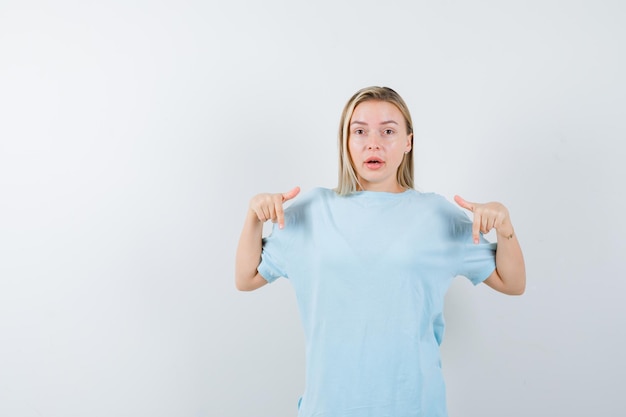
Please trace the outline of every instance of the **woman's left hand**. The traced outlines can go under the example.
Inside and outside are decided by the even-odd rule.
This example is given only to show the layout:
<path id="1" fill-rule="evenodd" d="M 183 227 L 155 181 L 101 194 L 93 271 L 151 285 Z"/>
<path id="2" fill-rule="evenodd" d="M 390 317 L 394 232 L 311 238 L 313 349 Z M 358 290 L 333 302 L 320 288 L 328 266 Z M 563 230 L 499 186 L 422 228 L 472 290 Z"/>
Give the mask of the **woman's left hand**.
<path id="1" fill-rule="evenodd" d="M 457 195 L 453 198 L 459 206 L 472 212 L 473 214 L 473 226 L 472 230 L 473 238 L 475 244 L 479 243 L 479 233 L 487 233 L 493 229 L 496 229 L 498 236 L 510 239 L 513 235 L 513 227 L 509 215 L 508 209 L 502 204 L 498 202 L 481 203 L 469 202 Z"/>

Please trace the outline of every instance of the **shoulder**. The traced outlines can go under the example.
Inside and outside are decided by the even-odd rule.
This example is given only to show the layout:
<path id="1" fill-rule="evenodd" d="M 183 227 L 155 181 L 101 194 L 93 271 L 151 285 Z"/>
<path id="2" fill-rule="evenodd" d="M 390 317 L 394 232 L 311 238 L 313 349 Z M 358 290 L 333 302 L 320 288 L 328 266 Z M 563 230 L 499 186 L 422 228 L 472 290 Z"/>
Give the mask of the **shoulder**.
<path id="1" fill-rule="evenodd" d="M 294 199 L 290 207 L 292 210 L 296 209 L 300 209 L 314 205 L 319 203 L 325 201 L 332 199 L 336 197 L 336 193 L 332 190 L 326 188 L 320 187 L 316 187 L 303 193 L 299 196 Z"/>
<path id="2" fill-rule="evenodd" d="M 292 200 L 289 205 L 285 209 L 285 217 L 290 217 L 294 220 L 304 217 L 310 218 L 312 214 L 318 213 L 320 207 L 329 205 L 329 201 L 337 198 L 336 193 L 332 190 L 320 187 L 317 187 L 304 192 Z"/>
<path id="3" fill-rule="evenodd" d="M 333 190 L 327 188 L 321 187 L 314 187 L 305 194 L 311 198 L 324 199 L 333 198 L 337 196 L 336 192 Z"/>
<path id="4" fill-rule="evenodd" d="M 421 211 L 426 212 L 430 212 L 438 217 L 448 221 L 465 223 L 469 218 L 466 212 L 453 202 L 440 194 L 432 192 L 421 192 L 415 191 L 415 199 L 419 203 Z"/>
<path id="5" fill-rule="evenodd" d="M 449 200 L 442 195 L 434 192 L 422 192 L 412 189 L 407 191 L 410 195 L 411 200 L 425 207 L 428 207 L 437 210 L 442 210 L 446 211 L 451 210 L 453 211 L 457 209 Z"/>

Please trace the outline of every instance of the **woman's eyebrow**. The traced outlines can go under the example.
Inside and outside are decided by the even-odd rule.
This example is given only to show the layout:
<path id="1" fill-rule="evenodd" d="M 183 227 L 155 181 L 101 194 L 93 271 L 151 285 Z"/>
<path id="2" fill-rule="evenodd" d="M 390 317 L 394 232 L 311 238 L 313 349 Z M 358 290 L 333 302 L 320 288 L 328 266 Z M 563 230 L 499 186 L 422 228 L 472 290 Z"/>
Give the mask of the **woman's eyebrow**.
<path id="1" fill-rule="evenodd" d="M 399 125 L 396 121 L 392 120 L 388 120 L 380 123 L 381 125 L 386 124 L 392 124 Z M 359 125 L 368 125 L 366 124 L 368 123 L 356 120 L 350 123 L 350 125 L 358 124 Z"/>

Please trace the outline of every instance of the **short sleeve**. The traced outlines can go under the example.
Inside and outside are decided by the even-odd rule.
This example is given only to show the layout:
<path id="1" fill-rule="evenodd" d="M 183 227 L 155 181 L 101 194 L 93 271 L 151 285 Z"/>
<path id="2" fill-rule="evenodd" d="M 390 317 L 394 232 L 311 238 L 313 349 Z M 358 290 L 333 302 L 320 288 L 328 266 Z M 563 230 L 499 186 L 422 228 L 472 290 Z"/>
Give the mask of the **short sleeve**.
<path id="1" fill-rule="evenodd" d="M 491 243 L 481 236 L 480 243 L 476 244 L 472 242 L 465 244 L 464 255 L 459 275 L 466 276 L 475 286 L 481 283 L 492 274 L 496 267 L 495 258 L 497 243 Z"/>
<path id="2" fill-rule="evenodd" d="M 263 238 L 263 249 L 261 252 L 261 262 L 257 268 L 262 277 L 268 282 L 273 282 L 280 277 L 289 278 L 288 269 L 288 262 L 291 258 L 290 249 L 292 247 L 291 243 L 294 237 L 298 232 L 298 225 L 296 221 L 298 214 L 293 206 L 285 209 L 285 226 L 282 230 L 276 223 L 273 224 L 271 233 L 267 237 Z"/>
<path id="3" fill-rule="evenodd" d="M 462 254 L 458 268 L 457 274 L 467 277 L 475 286 L 481 283 L 492 274 L 496 267 L 495 260 L 495 255 L 497 247 L 497 243 L 491 243 L 481 235 L 479 243 L 475 244 L 473 240 L 472 230 L 473 222 L 466 213 L 459 210 L 459 214 L 456 220 L 456 237 L 462 246 Z"/>
<path id="4" fill-rule="evenodd" d="M 280 229 L 274 224 L 270 235 L 264 238 L 262 248 L 261 261 L 257 269 L 263 278 L 270 283 L 281 277 L 288 277 L 286 270 L 286 262 L 287 256 L 285 248 L 289 246 L 285 242 L 289 236 L 284 229 Z"/>
<path id="5" fill-rule="evenodd" d="M 296 201 L 284 209 L 284 229 L 279 228 L 277 224 L 273 224 L 271 232 L 267 237 L 263 238 L 261 261 L 257 270 L 266 281 L 272 282 L 280 277 L 289 278 L 289 273 L 295 269 L 301 262 L 303 250 L 303 242 L 309 240 L 303 237 L 310 234 L 311 227 L 308 213 L 312 210 L 311 205 L 319 199 L 321 187 L 300 197 Z"/>

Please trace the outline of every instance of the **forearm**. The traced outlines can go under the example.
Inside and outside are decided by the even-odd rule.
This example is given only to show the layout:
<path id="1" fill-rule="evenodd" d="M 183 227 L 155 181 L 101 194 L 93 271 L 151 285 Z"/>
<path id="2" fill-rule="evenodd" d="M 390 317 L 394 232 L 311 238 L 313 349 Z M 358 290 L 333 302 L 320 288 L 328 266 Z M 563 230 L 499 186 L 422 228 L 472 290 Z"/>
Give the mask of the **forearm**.
<path id="1" fill-rule="evenodd" d="M 254 280 L 258 281 L 258 273 L 257 268 L 260 262 L 262 249 L 262 242 L 263 224 L 252 210 L 248 210 L 239 241 L 236 254 L 235 281 L 236 287 L 241 290 L 249 290 L 257 288 L 261 285 L 254 285 Z"/>
<path id="2" fill-rule="evenodd" d="M 511 224 L 510 227 L 505 227 L 498 231 L 497 236 L 498 242 L 496 254 L 496 269 L 504 287 L 504 293 L 521 295 L 525 290 L 526 282 L 525 264 L 520 244 Z"/>

